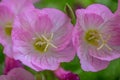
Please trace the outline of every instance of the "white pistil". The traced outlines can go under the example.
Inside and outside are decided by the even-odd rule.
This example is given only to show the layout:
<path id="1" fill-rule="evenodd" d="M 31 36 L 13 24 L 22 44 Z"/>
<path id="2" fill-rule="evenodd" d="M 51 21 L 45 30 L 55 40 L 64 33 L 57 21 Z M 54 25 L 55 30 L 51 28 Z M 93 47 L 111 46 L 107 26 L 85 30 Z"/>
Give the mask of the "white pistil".
<path id="1" fill-rule="evenodd" d="M 96 39 L 94 38 L 99 37 L 94 33 L 92 32 L 89 34 L 94 35 L 87 40 L 89 40 Z"/>
<path id="2" fill-rule="evenodd" d="M 47 39 L 43 34 L 42 37 L 46 42 L 43 43 L 42 41 L 43 44 L 47 44 L 44 50 L 45 51 L 46 51 L 49 45 L 50 45 L 55 48 L 57 48 L 55 45 L 50 42 L 51 41 L 53 37 L 53 32 L 50 37 L 50 39 Z"/>
<path id="3" fill-rule="evenodd" d="M 46 43 L 52 46 L 52 47 L 57 48 L 55 45 L 50 42 L 51 41 L 53 37 L 53 32 L 50 37 L 50 39 L 47 39 L 43 34 L 42 37 L 48 42 Z"/>
<path id="4" fill-rule="evenodd" d="M 42 45 L 47 43 L 45 42 L 40 42 L 40 41 L 35 44 L 37 45 Z"/>
<path id="5" fill-rule="evenodd" d="M 88 39 L 89 40 L 91 40 L 95 38 L 95 36 L 93 36 Z"/>
<path id="6" fill-rule="evenodd" d="M 44 52 L 46 52 L 48 47 L 49 47 L 49 45 L 55 48 L 58 48 L 52 43 L 51 42 L 52 38 L 53 40 L 53 33 L 51 33 L 51 35 L 49 39 L 47 38 L 43 35 L 40 36 L 36 34 L 40 40 L 44 40 L 43 41 L 39 41 L 36 43 L 34 44 L 42 47 L 42 45 L 45 45 Z M 36 40 L 38 38 L 33 38 L 31 39 Z"/>
<path id="7" fill-rule="evenodd" d="M 102 49 L 104 46 L 111 51 L 112 51 L 112 47 L 111 49 L 110 47 L 107 43 L 110 37 L 109 35 L 108 37 L 105 41 L 103 38 L 101 33 L 100 36 L 100 37 L 102 41 L 102 44 L 96 49 L 98 50 Z"/>

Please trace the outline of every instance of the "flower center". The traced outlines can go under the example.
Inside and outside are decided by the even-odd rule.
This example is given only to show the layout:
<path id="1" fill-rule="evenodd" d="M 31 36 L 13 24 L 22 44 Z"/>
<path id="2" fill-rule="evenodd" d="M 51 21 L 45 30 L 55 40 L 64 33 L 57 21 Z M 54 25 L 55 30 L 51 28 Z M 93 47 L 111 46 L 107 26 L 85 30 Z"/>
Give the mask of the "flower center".
<path id="1" fill-rule="evenodd" d="M 48 47 L 51 46 L 55 48 L 57 48 L 53 43 L 52 45 L 51 41 L 53 37 L 53 32 L 50 36 L 50 38 L 48 38 L 43 35 L 42 35 L 36 39 L 35 38 L 34 48 L 38 51 L 44 53 L 42 52 L 47 52 L 48 51 Z"/>
<path id="2" fill-rule="evenodd" d="M 85 39 L 88 44 L 95 46 L 99 46 L 99 42 L 100 38 L 99 34 L 97 30 L 88 30 L 85 35 Z"/>
<path id="3" fill-rule="evenodd" d="M 9 37 L 11 35 L 12 27 L 12 23 L 8 22 L 5 26 L 5 32 Z"/>
<path id="4" fill-rule="evenodd" d="M 108 44 L 107 45 L 109 38 L 110 40 L 110 35 L 106 36 L 106 38 L 104 40 L 105 35 L 102 34 L 97 31 L 99 30 L 88 30 L 85 35 L 85 37 L 84 37 L 86 42 L 91 45 L 97 47 L 97 50 L 99 50 L 103 48 L 104 47 L 105 47 L 109 50 L 112 51 L 112 47 L 111 49 Z"/>

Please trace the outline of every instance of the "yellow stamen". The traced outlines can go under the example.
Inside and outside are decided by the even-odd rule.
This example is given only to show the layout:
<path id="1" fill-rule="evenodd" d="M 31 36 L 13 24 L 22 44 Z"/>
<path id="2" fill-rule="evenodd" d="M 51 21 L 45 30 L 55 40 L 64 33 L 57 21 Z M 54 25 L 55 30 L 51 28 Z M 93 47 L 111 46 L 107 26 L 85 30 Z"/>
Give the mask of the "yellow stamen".
<path id="1" fill-rule="evenodd" d="M 9 23 L 5 24 L 5 32 L 9 37 L 11 35 L 12 27 L 12 23 L 8 22 Z"/>
<path id="2" fill-rule="evenodd" d="M 51 46 L 55 48 L 58 48 L 52 43 L 51 42 L 52 38 L 53 40 L 53 32 L 50 36 L 50 38 L 48 38 L 45 36 L 44 35 L 38 36 L 39 38 L 38 39 L 34 38 L 32 39 L 37 41 L 34 43 L 36 44 L 34 44 L 36 49 L 41 51 L 42 52 L 46 52 L 49 46 Z"/>
<path id="3" fill-rule="evenodd" d="M 91 40 L 95 38 L 95 36 L 93 36 L 88 39 L 89 40 Z"/>
<path id="4" fill-rule="evenodd" d="M 50 42 L 51 41 L 53 37 L 53 32 L 50 37 L 50 39 L 47 39 L 43 34 L 42 36 L 46 41 L 48 45 L 50 45 L 55 48 L 57 48 L 55 45 Z"/>
<path id="5" fill-rule="evenodd" d="M 109 50 L 112 51 L 112 47 L 111 49 L 110 47 L 107 43 L 110 37 L 110 34 L 105 41 L 103 38 L 101 33 L 100 35 L 102 43 L 97 49 L 98 50 L 102 49 L 104 46 Z"/>

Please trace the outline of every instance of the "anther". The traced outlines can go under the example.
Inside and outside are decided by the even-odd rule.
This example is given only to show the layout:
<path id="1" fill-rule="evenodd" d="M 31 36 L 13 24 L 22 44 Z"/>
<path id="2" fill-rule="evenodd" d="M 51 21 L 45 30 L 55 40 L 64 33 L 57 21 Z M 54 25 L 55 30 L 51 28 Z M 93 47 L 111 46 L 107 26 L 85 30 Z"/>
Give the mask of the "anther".
<path id="1" fill-rule="evenodd" d="M 50 42 L 51 41 L 53 37 L 53 32 L 50 37 L 50 39 L 48 39 L 43 35 L 42 34 L 42 38 L 45 40 L 47 44 L 44 50 L 45 51 L 46 51 L 49 45 L 50 45 L 55 48 L 57 48 L 55 45 Z"/>
<path id="2" fill-rule="evenodd" d="M 91 40 L 95 38 L 95 36 L 93 36 L 88 39 L 89 40 Z"/>
<path id="3" fill-rule="evenodd" d="M 100 36 L 102 43 L 97 49 L 98 50 L 102 49 L 104 46 L 109 50 L 112 51 L 112 47 L 111 49 L 110 47 L 107 43 L 110 37 L 110 34 L 106 40 L 103 39 L 102 34 L 100 34 Z"/>

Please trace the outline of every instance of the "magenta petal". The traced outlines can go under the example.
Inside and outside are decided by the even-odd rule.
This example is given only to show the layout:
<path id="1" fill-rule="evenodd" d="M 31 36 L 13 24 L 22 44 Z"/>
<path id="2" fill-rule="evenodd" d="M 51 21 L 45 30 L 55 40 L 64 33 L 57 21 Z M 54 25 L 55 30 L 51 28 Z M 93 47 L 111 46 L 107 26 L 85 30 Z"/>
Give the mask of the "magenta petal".
<path id="1" fill-rule="evenodd" d="M 54 73 L 59 79 L 60 80 L 80 80 L 79 76 L 78 75 L 73 73 L 69 71 L 67 71 L 61 68 L 58 68 L 58 69 L 54 71 Z"/>
<path id="2" fill-rule="evenodd" d="M 6 56 L 5 61 L 5 65 L 4 74 L 6 74 L 11 70 L 18 67 L 23 67 L 23 66 L 20 61 L 16 60 L 13 59 Z"/>
<path id="3" fill-rule="evenodd" d="M 71 72 L 67 74 L 66 74 L 64 79 L 61 80 L 80 80 L 79 76 L 78 75 Z"/>

